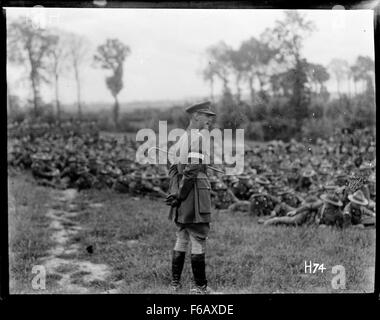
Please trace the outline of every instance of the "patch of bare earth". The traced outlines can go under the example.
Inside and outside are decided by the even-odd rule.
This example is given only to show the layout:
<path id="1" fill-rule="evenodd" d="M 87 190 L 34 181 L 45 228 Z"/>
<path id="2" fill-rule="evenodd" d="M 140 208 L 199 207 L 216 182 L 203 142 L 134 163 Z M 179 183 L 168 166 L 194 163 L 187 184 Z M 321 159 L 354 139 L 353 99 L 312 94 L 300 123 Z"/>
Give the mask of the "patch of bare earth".
<path id="1" fill-rule="evenodd" d="M 114 288 L 106 291 L 100 291 L 95 284 L 108 284 L 107 278 L 112 274 L 109 266 L 105 264 L 98 264 L 85 260 L 81 260 L 70 258 L 80 251 L 80 246 L 76 243 L 70 243 L 72 238 L 83 228 L 71 219 L 78 216 L 80 212 L 73 210 L 75 206 L 71 204 L 77 194 L 76 189 L 68 189 L 66 190 L 57 192 L 56 200 L 66 207 L 68 207 L 70 212 L 59 209 L 48 209 L 47 216 L 51 221 L 49 227 L 52 232 L 51 239 L 55 245 L 48 251 L 48 255 L 40 259 L 41 264 L 45 266 L 47 274 L 53 276 L 57 279 L 57 291 L 63 293 L 83 294 L 94 293 L 118 293 L 118 283 L 113 283 L 107 286 Z"/>

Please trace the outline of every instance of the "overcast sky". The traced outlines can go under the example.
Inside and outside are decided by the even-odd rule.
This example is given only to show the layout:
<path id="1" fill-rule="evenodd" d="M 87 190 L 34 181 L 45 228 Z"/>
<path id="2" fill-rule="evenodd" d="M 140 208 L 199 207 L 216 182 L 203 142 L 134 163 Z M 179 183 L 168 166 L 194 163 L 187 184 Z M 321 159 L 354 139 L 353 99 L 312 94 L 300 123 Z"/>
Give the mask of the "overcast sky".
<path id="1" fill-rule="evenodd" d="M 46 9 L 47 27 L 55 27 L 83 35 L 90 40 L 93 53 L 98 45 L 104 43 L 107 38 L 117 38 L 131 48 L 131 54 L 126 60 L 124 66 L 124 87 L 119 96 L 119 101 L 126 102 L 142 100 L 179 99 L 209 95 L 209 86 L 202 79 L 199 73 L 205 65 L 204 53 L 206 48 L 222 40 L 237 49 L 241 42 L 253 36 L 258 38 L 265 28 L 274 26 L 275 21 L 284 17 L 283 10 L 198 9 L 61 9 Z M 334 58 L 342 58 L 353 64 L 358 55 L 374 57 L 373 22 L 373 12 L 369 10 L 301 10 L 318 28 L 304 43 L 303 54 L 309 62 L 326 65 Z M 89 60 L 83 74 L 83 99 L 88 103 L 95 101 L 112 102 L 112 97 L 106 87 L 104 79 L 106 75 L 104 71 L 92 68 Z M 65 103 L 75 101 L 75 88 L 72 76 L 68 76 L 61 82 L 62 99 Z M 18 74 L 13 68 L 8 68 L 8 77 L 12 90 L 25 95 L 27 84 L 21 85 L 15 82 Z M 33 9 L 11 8 L 6 11 L 7 17 L 12 18 L 33 14 Z M 336 85 L 333 81 L 329 81 L 328 89 L 335 92 Z M 44 90 L 45 96 L 50 97 L 48 90 Z"/>

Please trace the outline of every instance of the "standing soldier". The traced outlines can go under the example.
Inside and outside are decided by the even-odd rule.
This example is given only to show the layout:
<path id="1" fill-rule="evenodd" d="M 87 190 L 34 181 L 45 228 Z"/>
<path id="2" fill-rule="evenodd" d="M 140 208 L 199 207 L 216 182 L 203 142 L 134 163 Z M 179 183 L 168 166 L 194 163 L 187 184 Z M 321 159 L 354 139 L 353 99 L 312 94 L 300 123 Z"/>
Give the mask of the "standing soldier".
<path id="1" fill-rule="evenodd" d="M 44 153 L 38 153 L 33 156 L 33 163 L 31 167 L 33 176 L 38 179 L 40 184 L 49 186 L 54 187 L 56 183 L 56 180 L 60 173 L 58 169 L 54 167 L 51 163 L 51 159 L 52 159 L 51 155 Z"/>
<path id="2" fill-rule="evenodd" d="M 167 204 L 171 206 L 169 217 L 170 220 L 174 221 L 177 227 L 177 237 L 172 257 L 172 288 L 175 292 L 181 287 L 180 280 L 189 241 L 191 242 L 191 263 L 194 280 L 194 286 L 191 290 L 193 293 L 204 294 L 212 292 L 207 283 L 205 269 L 206 265 L 205 260 L 205 247 L 210 228 L 211 202 L 211 192 L 210 183 L 207 174 L 207 159 L 208 155 L 202 151 L 202 136 L 198 131 L 203 129 L 208 130 L 215 113 L 210 110 L 210 101 L 192 105 L 185 110 L 190 114 L 190 123 L 185 134 L 179 139 L 180 153 L 179 163 L 171 165 L 169 172 L 170 180 L 169 196 L 167 198 Z"/>

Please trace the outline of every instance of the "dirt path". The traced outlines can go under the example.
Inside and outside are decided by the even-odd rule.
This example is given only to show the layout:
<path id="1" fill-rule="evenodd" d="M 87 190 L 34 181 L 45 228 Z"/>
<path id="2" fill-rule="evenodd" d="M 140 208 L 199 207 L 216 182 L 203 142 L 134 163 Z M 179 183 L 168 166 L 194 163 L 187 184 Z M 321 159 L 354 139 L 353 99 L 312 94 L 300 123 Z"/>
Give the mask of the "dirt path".
<path id="1" fill-rule="evenodd" d="M 61 203 L 62 207 L 75 208 L 69 212 L 59 209 L 49 209 L 46 216 L 51 220 L 49 228 L 52 230 L 51 240 L 56 244 L 48 252 L 47 256 L 41 258 L 41 264 L 46 267 L 46 273 L 52 277 L 58 279 L 56 291 L 63 293 L 77 293 L 81 294 L 96 293 L 119 293 L 118 283 L 113 283 L 114 289 L 102 292 L 93 288 L 91 284 L 98 281 L 102 282 L 107 281 L 107 277 L 111 274 L 111 270 L 109 266 L 105 264 L 96 264 L 86 260 L 80 260 L 61 257 L 66 255 L 71 256 L 80 250 L 79 244 L 69 244 L 71 239 L 83 228 L 71 219 L 76 217 L 80 214 L 71 203 L 77 195 L 76 189 L 68 189 L 57 193 L 55 200 Z"/>

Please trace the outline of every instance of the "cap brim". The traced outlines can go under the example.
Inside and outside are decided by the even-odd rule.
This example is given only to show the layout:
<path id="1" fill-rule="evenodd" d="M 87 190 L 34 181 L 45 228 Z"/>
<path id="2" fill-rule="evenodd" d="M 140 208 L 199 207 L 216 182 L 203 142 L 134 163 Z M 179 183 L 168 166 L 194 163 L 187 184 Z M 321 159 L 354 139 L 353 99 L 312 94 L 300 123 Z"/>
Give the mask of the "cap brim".
<path id="1" fill-rule="evenodd" d="M 216 113 L 212 112 L 213 111 L 204 110 L 200 110 L 196 112 L 201 113 L 202 113 L 212 116 L 216 116 Z"/>
<path id="2" fill-rule="evenodd" d="M 368 205 L 368 201 L 366 198 L 364 202 L 357 201 L 357 200 L 353 198 L 353 195 L 348 195 L 348 199 L 352 202 L 356 203 L 356 204 L 364 206 Z"/>

